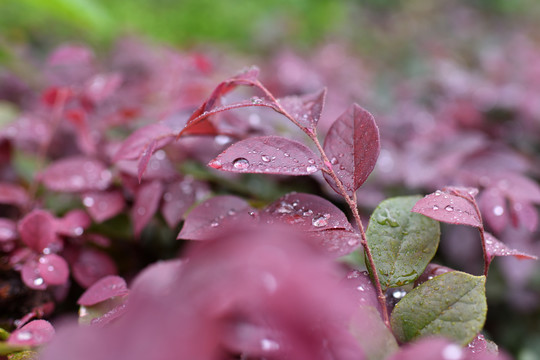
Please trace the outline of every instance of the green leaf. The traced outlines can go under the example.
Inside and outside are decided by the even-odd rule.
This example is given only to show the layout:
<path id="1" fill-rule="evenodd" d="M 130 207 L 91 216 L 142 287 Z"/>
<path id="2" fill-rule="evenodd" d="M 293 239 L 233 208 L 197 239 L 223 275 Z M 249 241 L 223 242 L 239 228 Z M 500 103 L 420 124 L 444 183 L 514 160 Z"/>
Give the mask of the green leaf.
<path id="1" fill-rule="evenodd" d="M 0 328 L 0 340 L 3 341 L 7 340 L 9 338 L 10 334 L 9 332 L 2 328 Z"/>
<path id="2" fill-rule="evenodd" d="M 370 306 L 363 306 L 358 309 L 359 311 L 353 315 L 351 325 L 351 332 L 356 338 L 362 349 L 367 360 L 382 360 L 388 358 L 388 356 L 398 350 L 398 345 L 394 336 L 382 320 L 377 309 Z"/>
<path id="3" fill-rule="evenodd" d="M 439 243 L 440 233 L 440 227 L 438 222 L 423 215 L 411 212 L 412 207 L 422 197 L 416 196 L 390 198 L 384 201 L 376 208 L 371 217 L 366 234 L 369 247 L 372 253 L 381 284 L 383 288 L 403 286 L 416 280 L 422 273 L 435 254 Z"/>
<path id="4" fill-rule="evenodd" d="M 38 358 L 38 353 L 34 351 L 32 351 L 26 350 L 28 351 L 24 351 L 15 353 L 9 355 L 8 359 L 11 360 L 37 360 Z"/>
<path id="5" fill-rule="evenodd" d="M 462 345 L 466 345 L 481 331 L 486 318 L 487 306 L 485 292 L 485 276 L 475 276 L 461 272 L 454 271 L 437 276 L 414 289 L 403 298 L 395 307 L 391 316 L 391 323 L 393 331 L 400 342 L 407 342 L 427 335 L 439 335 L 452 339 Z"/>
<path id="6" fill-rule="evenodd" d="M 0 342 L 0 356 L 5 355 L 24 350 L 27 350 L 28 348 L 27 346 L 13 345 L 6 342 Z"/>

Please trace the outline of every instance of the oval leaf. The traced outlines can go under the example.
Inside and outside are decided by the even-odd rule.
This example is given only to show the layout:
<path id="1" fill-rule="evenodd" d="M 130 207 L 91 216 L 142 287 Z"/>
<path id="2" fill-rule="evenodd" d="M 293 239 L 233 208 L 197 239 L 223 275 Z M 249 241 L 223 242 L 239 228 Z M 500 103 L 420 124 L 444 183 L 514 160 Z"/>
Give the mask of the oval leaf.
<path id="1" fill-rule="evenodd" d="M 438 335 L 452 339 L 461 345 L 465 345 L 472 341 L 482 328 L 486 318 L 487 306 L 485 294 L 485 276 L 475 276 L 461 272 L 455 271 L 445 273 L 434 278 L 413 289 L 396 305 L 391 315 L 391 323 L 395 336 L 402 342 L 408 342 L 420 337 Z"/>
<path id="2" fill-rule="evenodd" d="M 439 223 L 422 215 L 411 212 L 411 208 L 418 200 L 419 196 L 409 196 L 407 197 L 398 197 L 385 200 L 377 207 L 371 216 L 366 234 L 368 244 L 371 249 L 381 284 L 384 288 L 401 286 L 412 282 L 420 276 L 435 254 L 439 243 L 440 235 L 440 228 Z"/>
<path id="3" fill-rule="evenodd" d="M 330 160 L 332 168 L 348 193 L 352 194 L 364 183 L 372 171 L 374 167 L 380 152 L 380 141 L 379 130 L 372 115 L 357 104 L 353 104 L 332 124 L 326 136 L 324 143 L 324 150 Z M 335 191 L 339 193 L 339 189 L 330 176 L 325 173 L 324 175 L 326 180 Z"/>
<path id="4" fill-rule="evenodd" d="M 83 204 L 94 221 L 100 223 L 121 213 L 125 206 L 124 196 L 120 190 L 113 190 L 112 191 L 98 192 L 89 192 L 84 194 L 82 198 Z"/>
<path id="5" fill-rule="evenodd" d="M 21 271 L 21 278 L 23 281 L 29 288 L 39 290 L 43 290 L 47 288 L 47 284 L 45 282 L 38 269 L 38 262 L 33 259 L 30 259 L 23 264 Z"/>
<path id="6" fill-rule="evenodd" d="M 83 293 L 77 302 L 80 305 L 87 306 L 91 306 L 109 299 L 115 297 L 127 295 L 128 289 L 125 280 L 118 276 L 110 275 L 112 276 L 106 276 L 95 283 Z"/>
<path id="7" fill-rule="evenodd" d="M 244 223 L 256 219 L 256 211 L 243 199 L 233 196 L 223 195 L 225 196 L 216 196 L 203 202 L 196 207 L 187 215 L 186 219 L 177 239 L 198 240 L 205 240 L 214 237 L 223 232 L 223 229 L 233 223 Z"/>
<path id="8" fill-rule="evenodd" d="M 479 215 L 473 202 L 469 199 L 450 193 L 437 190 L 436 192 L 428 195 L 418 201 L 414 206 L 412 211 L 442 222 L 460 225 L 467 225 L 479 228 L 483 227 L 480 215 Z"/>
<path id="9" fill-rule="evenodd" d="M 61 235 L 69 236 L 74 237 L 81 236 L 86 228 L 88 228 L 91 224 L 91 220 L 85 211 L 79 209 L 75 209 L 70 211 L 61 218 L 60 219 L 56 219 L 55 224 L 56 232 Z"/>
<path id="10" fill-rule="evenodd" d="M 41 175 L 41 179 L 46 187 L 51 190 L 63 192 L 74 192 L 100 190 L 104 190 L 111 184 L 112 174 L 101 161 L 83 156 L 74 156 L 76 157 L 66 158 L 55 162 L 43 171 Z"/>
<path id="11" fill-rule="evenodd" d="M 313 173 L 320 169 L 320 161 L 314 152 L 301 143 L 278 136 L 266 136 L 262 137 L 253 137 L 235 143 L 228 148 L 208 164 L 214 168 L 233 172 L 256 173 L 291 175 L 308 175 Z"/>
<path id="12" fill-rule="evenodd" d="M 55 332 L 54 328 L 48 321 L 44 320 L 34 320 L 25 325 L 11 334 L 8 340 L 8 343 L 15 345 L 38 346 L 51 341 L 54 336 Z"/>
<path id="13" fill-rule="evenodd" d="M 39 273 L 42 278 L 47 285 L 60 285 L 64 284 L 68 280 L 69 274 L 69 270 L 68 265 L 65 260 L 61 257 L 55 254 L 50 254 L 48 255 L 44 255 L 39 258 L 39 263 L 37 267 Z"/>
<path id="14" fill-rule="evenodd" d="M 35 251 L 40 253 L 51 244 L 59 241 L 56 235 L 56 220 L 53 215 L 46 211 L 37 209 L 29 213 L 22 219 L 18 222 L 18 229 L 21 240 L 29 247 Z"/>
<path id="15" fill-rule="evenodd" d="M 87 248 L 81 250 L 79 255 L 72 266 L 72 270 L 73 276 L 77 282 L 79 284 L 84 288 L 88 288 L 100 279 L 108 275 L 113 275 L 117 273 L 116 265 L 112 259 L 106 254 L 100 251 Z"/>

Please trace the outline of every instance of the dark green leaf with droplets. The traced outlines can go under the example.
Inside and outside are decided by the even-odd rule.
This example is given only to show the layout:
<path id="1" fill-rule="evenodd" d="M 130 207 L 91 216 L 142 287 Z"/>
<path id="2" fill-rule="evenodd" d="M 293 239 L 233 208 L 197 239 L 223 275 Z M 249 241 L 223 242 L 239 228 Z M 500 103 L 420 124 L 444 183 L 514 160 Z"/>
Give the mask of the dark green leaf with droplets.
<path id="1" fill-rule="evenodd" d="M 468 344 L 482 329 L 486 318 L 487 306 L 485 292 L 485 276 L 475 276 L 461 272 L 453 271 L 437 276 L 414 289 L 403 298 L 395 307 L 391 315 L 391 326 L 396 337 L 402 342 L 408 342 L 424 336 L 441 336 L 451 339 L 462 345 Z"/>
<path id="2" fill-rule="evenodd" d="M 378 272 L 381 284 L 384 288 L 401 286 L 415 281 L 422 273 L 435 254 L 439 243 L 440 235 L 440 228 L 439 223 L 423 215 L 411 212 L 412 207 L 421 198 L 418 196 L 409 196 L 391 198 L 384 201 L 376 208 L 371 217 L 366 234 L 368 243 Z"/>

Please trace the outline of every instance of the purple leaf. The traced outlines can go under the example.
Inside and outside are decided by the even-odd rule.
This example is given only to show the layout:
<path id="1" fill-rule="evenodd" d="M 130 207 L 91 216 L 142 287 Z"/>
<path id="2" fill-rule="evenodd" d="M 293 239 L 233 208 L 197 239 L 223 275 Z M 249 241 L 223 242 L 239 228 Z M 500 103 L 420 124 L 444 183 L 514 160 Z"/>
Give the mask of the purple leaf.
<path id="1" fill-rule="evenodd" d="M 82 200 L 83 204 L 94 221 L 100 223 L 113 217 L 121 213 L 125 206 L 124 198 L 122 192 L 118 190 L 113 190 L 111 191 L 83 193 Z"/>
<path id="2" fill-rule="evenodd" d="M 344 213 L 328 200 L 315 195 L 300 193 L 291 193 L 282 197 L 266 207 L 260 214 L 261 221 L 268 223 L 281 223 L 293 225 L 305 231 L 319 231 L 333 229 L 340 229 L 349 231 L 353 231 L 353 229 Z"/>
<path id="3" fill-rule="evenodd" d="M 234 196 L 225 195 L 221 196 L 216 196 L 203 202 L 196 207 L 187 215 L 186 219 L 177 239 L 198 240 L 205 240 L 216 236 L 220 234 L 227 228 L 233 224 L 237 224 L 245 226 L 250 222 L 256 220 L 256 211 L 244 200 Z"/>
<path id="4" fill-rule="evenodd" d="M 111 96 L 118 89 L 122 82 L 122 75 L 115 73 L 111 74 L 98 74 L 94 76 L 85 84 L 84 91 L 84 96 L 88 99 L 95 103 L 99 103 Z"/>
<path id="5" fill-rule="evenodd" d="M 531 204 L 527 202 L 520 202 L 510 201 L 510 211 L 512 220 L 514 227 L 523 226 L 531 232 L 534 232 L 538 226 L 539 220 L 538 212 L 535 207 Z"/>
<path id="6" fill-rule="evenodd" d="M 153 140 L 156 143 L 155 150 L 162 148 L 173 140 L 175 135 L 172 129 L 164 125 L 158 123 L 148 125 L 141 128 L 132 133 L 122 144 L 115 155 L 113 161 L 137 159 L 141 156 L 144 151 Z"/>
<path id="7" fill-rule="evenodd" d="M 43 290 L 47 288 L 47 285 L 44 280 L 40 273 L 38 268 L 39 264 L 33 257 L 24 263 L 21 269 L 21 278 L 23 281 L 29 288 L 39 290 Z"/>
<path id="8" fill-rule="evenodd" d="M 449 341 L 449 340 L 441 338 L 425 338 L 413 343 L 401 347 L 399 351 L 393 354 L 388 360 L 416 360 L 420 359 L 439 360 L 449 360 L 453 359 L 458 360 L 467 360 L 464 356 L 464 349 L 460 346 Z"/>
<path id="9" fill-rule="evenodd" d="M 353 104 L 332 124 L 326 136 L 323 147 L 331 163 L 327 165 L 332 167 L 338 178 L 342 182 L 345 189 L 349 194 L 354 193 L 366 180 L 373 169 L 377 160 L 380 150 L 380 140 L 378 128 L 372 115 L 357 104 Z M 339 189 L 330 176 L 325 173 L 324 175 L 326 180 L 335 191 L 339 193 Z"/>
<path id="10" fill-rule="evenodd" d="M 76 209 L 70 211 L 63 216 L 65 217 L 56 220 L 56 233 L 62 235 L 68 236 L 75 237 L 82 235 L 85 229 L 91 225 L 91 220 L 87 213 L 82 210 Z"/>
<path id="11" fill-rule="evenodd" d="M 540 204 L 540 187 L 537 183 L 526 177 L 520 174 L 514 173 L 506 173 L 504 174 L 496 174 L 489 177 L 486 176 L 485 183 L 483 183 L 485 186 L 496 187 L 509 198 L 515 201 L 530 202 Z"/>
<path id="12" fill-rule="evenodd" d="M 66 158 L 55 162 L 45 169 L 41 175 L 41 179 L 47 188 L 54 191 L 67 192 L 75 192 L 101 190 L 106 189 L 111 183 L 112 177 L 111 173 L 101 161 L 92 158 L 81 156 Z"/>
<path id="13" fill-rule="evenodd" d="M 156 149 L 157 142 L 155 140 L 151 140 L 149 144 L 145 147 L 139 159 L 137 175 L 138 175 L 138 180 L 140 184 L 142 177 L 147 167 L 149 162 L 152 155 Z"/>
<path id="14" fill-rule="evenodd" d="M 199 183 L 184 179 L 185 180 L 178 181 L 168 184 L 164 192 L 161 210 L 162 215 L 170 228 L 174 228 L 184 217 L 185 212 L 193 205 L 197 197 L 197 193 L 202 187 Z"/>
<path id="15" fill-rule="evenodd" d="M 278 136 L 266 136 L 249 138 L 235 143 L 228 148 L 215 159 L 211 161 L 208 165 L 216 169 L 234 172 L 257 173 L 292 175 L 308 175 L 313 173 L 320 169 L 321 165 L 319 158 L 311 150 L 301 143 Z"/>
<path id="16" fill-rule="evenodd" d="M 185 260 L 177 259 L 172 259 L 174 260 L 159 261 L 148 266 L 139 272 L 131 284 L 132 291 L 139 297 L 159 297 L 168 294 L 171 288 L 175 287 L 181 273 Z"/>
<path id="17" fill-rule="evenodd" d="M 72 272 L 75 279 L 82 287 L 87 288 L 89 287 L 102 278 L 109 275 L 115 275 L 117 272 L 116 266 L 112 259 L 106 254 L 100 251 L 87 248 L 81 250 L 72 266 Z"/>
<path id="18" fill-rule="evenodd" d="M 492 187 L 482 192 L 478 199 L 478 205 L 486 221 L 489 225 L 496 233 L 500 233 L 507 226 L 509 219 L 509 212 L 506 205 L 506 200 L 502 192 L 496 188 Z"/>
<path id="19" fill-rule="evenodd" d="M 135 202 L 132 209 L 131 215 L 134 226 L 134 232 L 136 236 L 138 236 L 154 215 L 158 208 L 163 192 L 163 186 L 161 182 L 156 180 L 149 183 L 146 183 L 140 186 L 135 197 Z"/>
<path id="20" fill-rule="evenodd" d="M 489 261 L 492 261 L 495 256 L 513 256 L 519 259 L 524 259 L 537 260 L 537 257 L 517 250 L 508 248 L 506 245 L 497 239 L 491 234 L 485 231 L 485 241 L 487 253 L 489 257 Z"/>
<path id="21" fill-rule="evenodd" d="M 77 302 L 77 304 L 85 306 L 91 306 L 112 298 L 127 295 L 129 290 L 124 279 L 118 276 L 112 276 L 114 275 L 104 277 L 95 283 L 84 292 Z"/>
<path id="22" fill-rule="evenodd" d="M 28 323 L 19 329 L 15 330 L 10 336 L 7 341 L 8 343 L 13 345 L 32 346 L 36 346 L 44 344 L 50 342 L 55 335 L 55 331 L 52 325 L 48 321 L 44 320 L 35 320 Z"/>
<path id="23" fill-rule="evenodd" d="M 452 224 L 467 225 L 479 228 L 482 228 L 482 221 L 474 205 L 471 201 L 460 196 L 450 194 L 450 193 L 437 190 L 436 192 L 428 195 L 418 201 L 414 206 L 411 211 L 422 214 L 436 220 Z"/>
<path id="24" fill-rule="evenodd" d="M 29 199 L 25 189 L 18 185 L 4 182 L 0 182 L 0 203 L 5 204 L 14 205 L 20 207 L 27 205 Z"/>
<path id="25" fill-rule="evenodd" d="M 498 359 L 502 360 L 502 356 L 499 358 L 497 358 L 498 353 L 498 349 L 497 345 L 492 342 L 485 339 L 484 335 L 478 334 L 476 338 L 468 344 L 468 346 L 464 349 L 468 356 L 467 359 L 470 360 L 475 360 L 490 359 L 490 355 L 492 359 Z"/>
<path id="26" fill-rule="evenodd" d="M 0 243 L 13 241 L 13 240 L 17 239 L 17 227 L 15 222 L 11 220 L 2 218 L 0 218 Z"/>
<path id="27" fill-rule="evenodd" d="M 310 232 L 307 237 L 317 242 L 319 246 L 326 250 L 329 255 L 337 258 L 351 253 L 360 247 L 360 235 L 355 231 L 340 229 L 331 229 L 315 232 Z"/>
<path id="28" fill-rule="evenodd" d="M 309 134 L 313 134 L 321 115 L 324 105 L 327 90 L 325 88 L 314 93 L 301 96 L 292 96 L 279 99 L 279 103 L 286 112 L 293 117 L 305 132 Z"/>
<path id="29" fill-rule="evenodd" d="M 69 271 L 68 266 L 65 260 L 61 257 L 55 254 L 47 254 L 49 255 L 44 255 L 39 258 L 38 263 L 39 263 L 37 268 L 40 274 L 44 281 L 48 285 L 61 285 L 67 282 L 69 275 Z"/>
<path id="30" fill-rule="evenodd" d="M 356 299 L 358 306 L 370 306 L 376 309 L 380 309 L 379 303 L 377 299 L 377 295 L 376 290 L 373 285 L 367 271 L 351 270 L 347 275 L 344 281 L 345 285 L 347 285 L 349 291 L 353 293 L 352 297 Z"/>
<path id="31" fill-rule="evenodd" d="M 92 62 L 94 55 L 92 51 L 88 48 L 82 46 L 70 45 L 64 45 L 59 47 L 49 56 L 48 60 L 48 64 L 54 66 L 62 65 L 79 64 L 88 64 Z"/>
<path id="32" fill-rule="evenodd" d="M 162 152 L 157 152 L 156 155 L 151 157 L 145 171 L 142 175 L 142 180 L 170 180 L 178 177 L 178 173 L 166 156 L 158 156 Z M 138 178 L 139 174 L 139 161 L 135 160 L 125 160 L 117 162 L 116 166 L 119 170 L 134 177 Z"/>
<path id="33" fill-rule="evenodd" d="M 29 213 L 22 219 L 18 222 L 18 230 L 21 240 L 29 247 L 39 253 L 52 244 L 58 242 L 59 240 L 56 234 L 56 219 L 49 212 L 37 209 Z"/>

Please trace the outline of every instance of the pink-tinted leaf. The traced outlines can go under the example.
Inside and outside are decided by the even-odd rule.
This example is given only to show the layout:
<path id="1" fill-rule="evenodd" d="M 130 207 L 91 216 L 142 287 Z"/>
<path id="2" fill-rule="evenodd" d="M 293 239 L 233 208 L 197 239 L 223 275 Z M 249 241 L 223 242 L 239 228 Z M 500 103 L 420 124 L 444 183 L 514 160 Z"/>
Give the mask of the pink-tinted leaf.
<path id="1" fill-rule="evenodd" d="M 142 175 L 142 180 L 170 180 L 178 177 L 178 173 L 166 156 L 161 156 L 162 152 L 156 152 L 156 156 L 151 156 L 145 171 Z M 139 161 L 135 160 L 123 160 L 116 164 L 117 169 L 136 178 L 139 176 Z"/>
<path id="2" fill-rule="evenodd" d="M 532 180 L 522 175 L 515 173 L 507 173 L 503 174 L 492 175 L 491 177 L 486 177 L 485 185 L 488 186 L 496 187 L 509 198 L 515 201 L 531 202 L 533 203 L 540 204 L 540 186 Z"/>
<path id="3" fill-rule="evenodd" d="M 65 116 L 74 126 L 76 131 L 77 139 L 77 144 L 82 152 L 88 155 L 92 155 L 96 153 L 96 144 L 89 125 L 87 117 L 87 112 L 83 109 L 71 109 L 65 112 Z"/>
<path id="4" fill-rule="evenodd" d="M 48 64 L 53 66 L 60 65 L 69 65 L 74 63 L 89 64 L 93 60 L 94 56 L 93 52 L 89 48 L 81 46 L 69 45 L 63 45 L 55 50 L 48 58 Z"/>
<path id="5" fill-rule="evenodd" d="M 327 252 L 329 256 L 337 258 L 351 253 L 360 247 L 360 235 L 355 231 L 340 229 L 332 229 L 316 232 L 309 232 L 308 237 L 314 241 Z"/>
<path id="6" fill-rule="evenodd" d="M 60 285 L 64 284 L 68 280 L 69 274 L 69 270 L 68 265 L 65 260 L 61 257 L 55 254 L 48 254 L 40 257 L 38 261 L 38 271 L 44 281 L 48 285 Z"/>
<path id="7" fill-rule="evenodd" d="M 91 225 L 91 219 L 85 211 L 79 209 L 75 209 L 70 211 L 64 215 L 64 217 L 57 219 L 55 223 L 56 227 L 56 232 L 61 235 L 76 237 L 82 235 L 85 229 Z"/>
<path id="8" fill-rule="evenodd" d="M 301 143 L 278 136 L 266 136 L 262 137 L 255 137 L 246 139 L 233 144 L 223 152 L 215 159 L 210 162 L 209 166 L 218 169 L 234 172 L 257 173 L 292 175 L 308 175 L 313 173 L 320 169 L 321 164 L 319 159 L 311 150 Z"/>
<path id="9" fill-rule="evenodd" d="M 124 296 L 128 294 L 128 289 L 125 280 L 118 276 L 106 276 L 95 283 L 84 292 L 77 302 L 80 305 L 87 306 L 91 306 L 114 297 Z"/>
<path id="10" fill-rule="evenodd" d="M 222 196 L 216 196 L 203 202 L 193 209 L 187 216 L 183 226 L 177 238 L 191 240 L 205 240 L 216 236 L 222 233 L 225 229 L 234 224 L 238 224 L 240 226 L 244 226 L 248 223 L 256 219 L 256 211 L 244 200 L 234 196 L 224 195 Z"/>
<path id="11" fill-rule="evenodd" d="M 500 233 L 507 226 L 509 219 L 509 212 L 506 204 L 506 200 L 502 192 L 496 188 L 491 187 L 483 191 L 478 200 L 478 205 L 486 221 L 496 233 Z"/>
<path id="12" fill-rule="evenodd" d="M 92 219 L 99 223 L 109 219 L 121 213 L 125 206 L 124 196 L 120 190 L 113 190 L 112 191 L 96 192 L 91 192 L 85 193 L 82 197 L 82 201 Z"/>
<path id="13" fill-rule="evenodd" d="M 96 318 L 92 319 L 90 323 L 92 326 L 101 327 L 105 326 L 121 316 L 126 312 L 127 308 L 127 302 L 122 302 L 122 303 L 114 307 L 102 315 Z"/>
<path id="14" fill-rule="evenodd" d="M 303 96 L 292 96 L 279 99 L 279 103 L 284 110 L 290 115 L 291 115 L 306 133 L 313 133 L 320 118 L 324 105 L 327 90 L 325 88 L 312 94 L 308 94 Z"/>
<path id="15" fill-rule="evenodd" d="M 353 231 L 353 229 L 344 213 L 332 203 L 325 199 L 315 195 L 300 193 L 291 193 L 282 197 L 266 207 L 260 214 L 261 221 L 268 223 L 281 223 L 293 225 L 305 231 L 320 231 L 332 229 L 341 229 L 349 231 Z"/>
<path id="16" fill-rule="evenodd" d="M 14 241 L 17 237 L 17 227 L 15 222 L 11 220 L 2 218 L 0 218 L 0 243 L 5 242 Z"/>
<path id="17" fill-rule="evenodd" d="M 159 181 L 154 181 L 141 185 L 139 188 L 135 198 L 135 202 L 132 209 L 131 215 L 134 226 L 134 232 L 136 236 L 138 236 L 154 215 L 158 208 L 163 192 L 163 184 Z"/>
<path id="18" fill-rule="evenodd" d="M 376 309 L 380 309 L 379 303 L 377 299 L 377 295 L 376 290 L 372 283 L 367 271 L 351 270 L 347 275 L 344 281 L 348 289 L 352 294 L 353 298 L 357 301 L 358 306 L 370 306 Z"/>
<path id="19" fill-rule="evenodd" d="M 168 184 L 164 192 L 161 212 L 169 227 L 173 228 L 183 219 L 185 212 L 195 203 L 197 192 L 201 185 L 193 181 L 184 179 L 185 180 L 178 181 Z"/>
<path id="20" fill-rule="evenodd" d="M 142 177 L 147 167 L 149 162 L 152 155 L 156 149 L 157 142 L 154 140 L 152 140 L 143 151 L 139 160 L 138 167 L 138 179 L 140 184 Z"/>
<path id="21" fill-rule="evenodd" d="M 24 263 L 21 269 L 21 278 L 23 281 L 29 288 L 39 290 L 43 290 L 47 288 L 47 285 L 44 280 L 40 273 L 38 268 L 39 264 L 35 259 L 31 258 Z"/>
<path id="22" fill-rule="evenodd" d="M 66 158 L 55 162 L 45 169 L 41 175 L 41 179 L 46 187 L 51 190 L 65 192 L 74 192 L 100 190 L 104 190 L 111 184 L 112 174 L 101 161 L 88 157 L 77 156 Z"/>
<path id="23" fill-rule="evenodd" d="M 118 89 L 122 82 L 122 75 L 115 73 L 111 74 L 100 74 L 96 75 L 89 80 L 85 85 L 84 90 L 84 96 L 88 99 L 95 103 L 99 103 L 111 96 Z"/>
<path id="24" fill-rule="evenodd" d="M 14 205 L 19 207 L 23 207 L 28 203 L 29 199 L 26 190 L 20 186 L 15 184 L 0 182 L 0 204 L 7 204 Z"/>
<path id="25" fill-rule="evenodd" d="M 175 135 L 172 129 L 160 123 L 156 123 L 145 126 L 137 130 L 133 133 L 124 141 L 114 157 L 114 162 L 121 160 L 130 160 L 139 158 L 151 142 L 155 141 L 154 151 L 163 147 L 172 141 Z"/>
<path id="26" fill-rule="evenodd" d="M 74 278 L 82 287 L 87 288 L 89 287 L 102 278 L 109 275 L 115 275 L 117 272 L 116 266 L 112 259 L 106 254 L 100 251 L 88 248 L 83 248 L 78 255 L 75 261 L 72 265 L 72 273 Z"/>
<path id="27" fill-rule="evenodd" d="M 510 201 L 510 210 L 512 221 L 514 227 L 523 226 L 531 232 L 534 232 L 538 226 L 539 220 L 539 216 L 537 211 L 535 207 L 531 204 L 527 202 L 520 202 Z"/>
<path id="28" fill-rule="evenodd" d="M 476 338 L 468 344 L 468 346 L 464 348 L 468 360 L 475 360 L 490 359 L 490 355 L 492 360 L 498 357 L 498 348 L 496 344 L 492 342 L 485 339 L 484 335 L 478 334 Z M 500 359 L 502 360 L 502 355 Z"/>
<path id="29" fill-rule="evenodd" d="M 22 219 L 18 222 L 18 229 L 21 240 L 28 246 L 38 253 L 40 253 L 46 248 L 50 246 L 51 244 L 59 241 L 56 232 L 56 219 L 47 211 L 37 209 L 29 213 Z"/>
<path id="30" fill-rule="evenodd" d="M 508 248 L 506 245 L 497 239 L 491 234 L 485 231 L 485 243 L 488 257 L 490 262 L 495 256 L 513 256 L 519 259 L 524 259 L 537 260 L 537 257 L 517 250 Z"/>
<path id="31" fill-rule="evenodd" d="M 448 360 L 452 359 L 459 360 L 468 360 L 464 356 L 464 349 L 460 346 L 449 341 L 449 340 L 441 338 L 430 338 L 428 337 L 400 348 L 400 350 L 392 355 L 388 360 L 416 360 L 420 359 L 439 360 Z"/>
<path id="32" fill-rule="evenodd" d="M 32 346 L 36 346 L 44 344 L 50 342 L 55 335 L 55 331 L 52 325 L 48 321 L 44 320 L 34 320 L 25 325 L 11 334 L 7 341 L 8 343 L 13 345 Z"/>
<path id="33" fill-rule="evenodd" d="M 185 260 L 177 259 L 172 259 L 174 260 L 159 261 L 148 266 L 139 272 L 131 284 L 132 291 L 138 296 L 144 296 L 159 297 L 167 294 L 176 284 L 183 268 Z"/>
<path id="34" fill-rule="evenodd" d="M 380 152 L 380 140 L 378 128 L 372 115 L 357 104 L 353 104 L 333 123 L 328 132 L 324 142 L 324 149 L 331 163 L 327 165 L 332 167 L 338 178 L 342 182 L 345 189 L 349 194 L 354 193 L 366 180 L 374 167 Z M 339 189 L 330 176 L 325 173 L 325 178 L 335 191 L 339 193 Z"/>
<path id="35" fill-rule="evenodd" d="M 436 220 L 452 224 L 467 225 L 480 228 L 482 227 L 482 222 L 478 213 L 473 203 L 469 200 L 465 199 L 460 196 L 454 195 L 438 190 L 436 192 L 428 195 L 418 201 L 414 206 L 411 211 L 422 214 Z"/>

